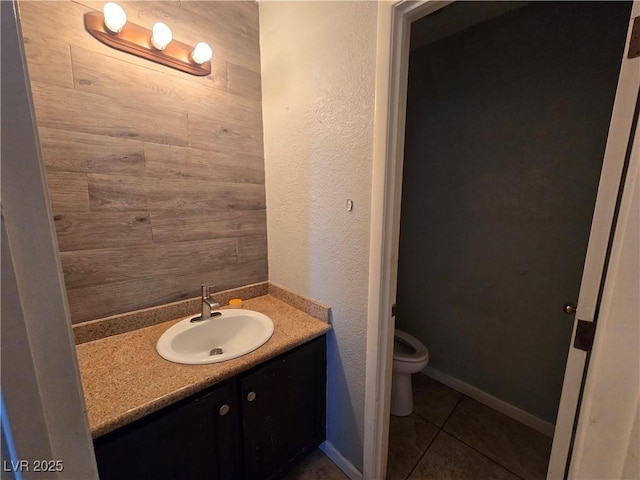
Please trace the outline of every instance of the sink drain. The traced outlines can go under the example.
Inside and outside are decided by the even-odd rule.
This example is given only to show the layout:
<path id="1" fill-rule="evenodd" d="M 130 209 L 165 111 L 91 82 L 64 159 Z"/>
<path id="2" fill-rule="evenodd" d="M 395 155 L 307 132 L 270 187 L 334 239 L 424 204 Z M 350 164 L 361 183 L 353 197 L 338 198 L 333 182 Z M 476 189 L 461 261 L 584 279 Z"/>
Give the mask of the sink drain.
<path id="1" fill-rule="evenodd" d="M 211 349 L 209 353 L 210 356 L 219 355 L 223 353 L 223 349 L 219 347 L 218 347 Z"/>

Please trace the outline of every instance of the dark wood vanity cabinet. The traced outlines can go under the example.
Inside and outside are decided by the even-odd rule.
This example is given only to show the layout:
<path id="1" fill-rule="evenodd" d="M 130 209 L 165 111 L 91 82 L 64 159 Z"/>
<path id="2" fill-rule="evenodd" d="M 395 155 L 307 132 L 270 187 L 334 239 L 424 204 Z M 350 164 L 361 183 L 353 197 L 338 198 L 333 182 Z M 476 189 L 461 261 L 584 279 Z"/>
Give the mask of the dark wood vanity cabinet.
<path id="1" fill-rule="evenodd" d="M 229 381 L 207 391 L 173 405 L 95 440 L 94 444 L 100 480 L 121 479 L 151 480 L 200 479 L 226 480 L 241 478 L 242 467 L 239 453 L 241 444 L 241 433 L 237 427 L 240 417 L 236 381 Z"/>
<path id="2" fill-rule="evenodd" d="M 325 337 L 323 336 L 274 360 L 240 377 L 240 385 L 244 439 L 244 465 L 247 479 L 265 479 L 277 478 L 293 460 L 309 448 L 317 445 L 325 439 L 326 381 L 326 352 Z"/>
<path id="3" fill-rule="evenodd" d="M 324 335 L 216 386 L 215 386 L 99 438 L 94 442 L 100 480 L 159 479 L 265 480 L 278 477 L 303 452 L 319 444 L 325 437 L 326 340 Z"/>

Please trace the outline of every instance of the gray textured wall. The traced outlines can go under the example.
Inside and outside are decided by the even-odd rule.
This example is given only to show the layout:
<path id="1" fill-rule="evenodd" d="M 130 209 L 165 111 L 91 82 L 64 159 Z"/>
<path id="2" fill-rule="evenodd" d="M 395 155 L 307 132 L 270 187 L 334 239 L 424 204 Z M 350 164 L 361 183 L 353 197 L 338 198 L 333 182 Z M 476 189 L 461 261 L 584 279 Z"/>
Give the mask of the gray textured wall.
<path id="1" fill-rule="evenodd" d="M 417 336 L 431 351 L 430 365 L 549 422 L 555 421 L 573 320 L 562 313 L 563 302 L 577 300 L 598 181 L 626 32 L 630 4 L 551 2 L 532 4 L 417 50 L 411 54 L 401 228 L 397 326 Z"/>

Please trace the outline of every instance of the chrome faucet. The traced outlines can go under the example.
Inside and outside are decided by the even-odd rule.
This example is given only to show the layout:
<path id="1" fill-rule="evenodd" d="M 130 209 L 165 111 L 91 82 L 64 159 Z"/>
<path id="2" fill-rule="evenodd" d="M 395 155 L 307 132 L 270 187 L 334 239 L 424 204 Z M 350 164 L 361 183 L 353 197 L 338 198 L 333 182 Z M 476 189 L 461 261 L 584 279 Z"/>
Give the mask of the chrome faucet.
<path id="1" fill-rule="evenodd" d="M 215 302 L 211 296 L 211 290 L 212 286 L 202 285 L 201 288 L 201 316 L 192 318 L 190 322 L 193 322 L 205 320 L 220 314 L 220 312 L 213 312 L 220 307 L 219 303 Z"/>

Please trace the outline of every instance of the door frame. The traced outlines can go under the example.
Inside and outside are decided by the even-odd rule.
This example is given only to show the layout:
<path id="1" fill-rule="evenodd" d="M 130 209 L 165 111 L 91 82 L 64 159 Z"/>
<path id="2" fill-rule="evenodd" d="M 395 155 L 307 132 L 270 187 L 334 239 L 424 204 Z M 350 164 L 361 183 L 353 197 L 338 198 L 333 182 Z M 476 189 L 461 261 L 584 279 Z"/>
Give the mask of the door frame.
<path id="1" fill-rule="evenodd" d="M 51 460 L 56 462 L 55 478 L 75 478 L 98 479 L 91 436 L 82 387 L 57 241 L 46 184 L 45 168 L 40 151 L 17 0 L 0 1 L 2 26 L 2 194 L 2 307 L 3 311 L 2 334 L 11 338 L 10 346 L 2 351 L 2 367 L 3 437 L 5 425 L 10 425 L 16 458 L 10 460 L 23 462 L 6 475 L 12 478 L 21 478 L 20 472 L 28 471 L 34 460 Z"/>
<path id="2" fill-rule="evenodd" d="M 581 405 L 572 452 L 568 478 L 640 478 L 640 461 L 637 454 L 640 449 L 640 400 L 639 396 L 640 359 L 640 263 L 640 130 L 637 125 L 640 106 L 640 91 L 635 116 L 635 138 L 628 148 L 629 164 L 626 168 L 624 192 L 620 200 L 620 205 L 598 316 L 598 334 L 593 347 L 585 380 L 584 399 Z M 640 56 L 634 60 L 640 73 Z M 607 450 L 603 452 L 600 445 L 607 445 Z"/>
<path id="3" fill-rule="evenodd" d="M 418 1 L 402 0 L 396 3 L 381 1 L 378 5 L 378 14 L 373 158 L 372 179 L 367 344 L 366 358 L 363 463 L 363 479 L 377 479 L 385 477 L 387 464 L 393 343 L 395 321 L 391 314 L 396 292 L 402 177 L 402 168 L 411 23 L 452 3 L 448 1 L 422 0 Z"/>
<path id="4" fill-rule="evenodd" d="M 633 126 L 636 102 L 640 85 L 640 69 L 638 65 L 640 58 L 632 59 L 626 58 L 634 17 L 640 16 L 640 2 L 633 1 L 626 40 L 602 167 L 587 250 L 570 345 L 573 345 L 578 321 L 597 322 L 598 312 L 601 303 L 608 261 L 611 251 L 619 201 L 622 196 L 625 164 L 628 160 L 627 153 Z M 590 354 L 576 348 L 570 347 L 568 356 L 549 465 L 548 479 L 564 478 L 569 473 L 572 461 L 572 451 L 578 419 L 583 398 L 583 390 L 590 358 Z"/>
<path id="5" fill-rule="evenodd" d="M 378 25 L 372 190 L 367 348 L 366 392 L 364 429 L 363 478 L 385 478 L 387 464 L 394 322 L 391 312 L 396 296 L 405 124 L 411 23 L 448 5 L 453 1 L 422 0 L 418 1 L 403 0 L 397 3 L 381 2 L 378 9 Z M 582 281 L 573 335 L 578 319 L 593 321 L 596 303 L 601 285 L 616 201 L 621 190 L 620 179 L 633 116 L 635 101 L 632 90 L 638 91 L 640 73 L 634 72 L 625 57 L 622 64 L 605 154 L 583 277 L 588 277 L 588 282 Z M 549 469 L 548 478 L 563 478 L 570 459 L 570 448 L 587 354 L 571 347 L 569 355 Z M 640 3 L 634 0 L 631 18 L 638 15 Z M 629 28 L 626 46 L 631 37 Z"/>

